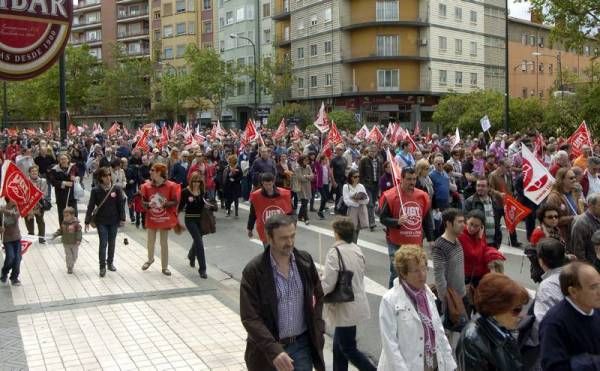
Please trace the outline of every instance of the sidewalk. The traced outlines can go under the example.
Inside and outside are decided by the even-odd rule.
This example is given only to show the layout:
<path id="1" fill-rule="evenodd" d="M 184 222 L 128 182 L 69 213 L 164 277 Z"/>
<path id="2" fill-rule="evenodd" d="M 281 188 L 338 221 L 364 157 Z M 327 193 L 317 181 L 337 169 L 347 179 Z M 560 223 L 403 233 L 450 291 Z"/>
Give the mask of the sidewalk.
<path id="1" fill-rule="evenodd" d="M 209 280 L 200 280 L 195 270 L 186 269 L 187 263 L 173 253 L 170 259 L 171 278 L 161 274 L 159 248 L 153 265 L 145 272 L 140 269 L 146 258 L 145 241 L 136 241 L 128 232 L 133 228 L 129 223 L 117 237 L 115 264 L 117 272 L 108 272 L 105 278 L 98 277 L 98 237 L 96 229 L 84 234 L 73 275 L 67 274 L 64 259 L 64 253 L 60 239 L 47 241 L 46 246 L 35 242 L 23 258 L 20 278 L 23 286 L 0 285 L 0 370 L 187 370 L 245 370 L 244 357 L 246 333 L 239 319 L 238 283 L 214 267 L 208 266 Z M 58 219 L 54 208 L 45 215 L 46 229 L 49 234 L 57 229 Z M 331 339 L 327 337 L 325 358 L 331 370 Z M 176 251 L 182 247 L 170 240 L 169 251 Z M 82 221 L 85 205 L 80 203 L 78 209 Z M 24 235 L 27 229 L 21 220 L 21 230 Z M 123 245 L 123 237 L 128 237 L 129 245 Z M 5 258 L 0 253 L 0 265 Z"/>

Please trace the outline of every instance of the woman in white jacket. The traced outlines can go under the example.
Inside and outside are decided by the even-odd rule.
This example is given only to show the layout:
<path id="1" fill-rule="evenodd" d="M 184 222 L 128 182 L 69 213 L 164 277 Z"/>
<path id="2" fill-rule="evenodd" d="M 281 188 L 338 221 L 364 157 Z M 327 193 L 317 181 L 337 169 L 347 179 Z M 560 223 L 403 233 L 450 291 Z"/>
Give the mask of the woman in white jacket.
<path id="1" fill-rule="evenodd" d="M 324 317 L 335 329 L 333 341 L 333 371 L 348 371 L 348 360 L 361 371 L 375 371 L 376 367 L 362 352 L 357 349 L 356 336 L 356 325 L 370 318 L 370 312 L 364 285 L 364 279 L 366 268 L 365 258 L 361 250 L 356 244 L 352 243 L 355 231 L 352 222 L 347 218 L 339 218 L 332 225 L 336 241 L 327 254 L 323 277 L 321 284 L 325 295 L 332 292 L 335 288 L 338 277 L 338 273 L 341 268 L 338 254 L 338 250 L 346 270 L 353 272 L 352 285 L 354 296 L 354 301 L 343 303 L 326 303 L 324 307 Z"/>
<path id="2" fill-rule="evenodd" d="M 347 183 L 343 187 L 343 200 L 348 209 L 347 215 L 353 223 L 355 230 L 354 242 L 357 242 L 360 229 L 369 228 L 368 213 L 367 205 L 369 204 L 369 196 L 364 186 L 359 183 L 359 171 L 353 169 L 348 173 Z"/>
<path id="3" fill-rule="evenodd" d="M 395 255 L 394 264 L 399 278 L 394 279 L 394 285 L 383 297 L 380 305 L 379 314 L 380 333 L 382 338 L 382 351 L 377 370 L 384 371 L 417 371 L 421 370 L 430 371 L 436 370 L 445 371 L 455 370 L 457 365 L 452 355 L 452 350 L 446 337 L 443 326 L 435 305 L 435 297 L 426 284 L 427 276 L 427 258 L 424 251 L 421 247 L 412 245 L 404 245 L 399 248 Z"/>

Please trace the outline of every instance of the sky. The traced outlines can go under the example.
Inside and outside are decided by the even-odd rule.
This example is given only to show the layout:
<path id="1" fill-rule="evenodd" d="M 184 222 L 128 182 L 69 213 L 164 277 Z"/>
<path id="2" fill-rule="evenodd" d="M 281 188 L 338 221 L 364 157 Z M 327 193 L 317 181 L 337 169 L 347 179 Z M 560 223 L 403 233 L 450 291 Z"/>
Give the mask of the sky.
<path id="1" fill-rule="evenodd" d="M 530 4 L 527 2 L 520 2 L 516 3 L 512 1 L 514 0 L 509 0 L 509 16 L 512 17 L 523 19 L 530 20 L 529 9 Z"/>

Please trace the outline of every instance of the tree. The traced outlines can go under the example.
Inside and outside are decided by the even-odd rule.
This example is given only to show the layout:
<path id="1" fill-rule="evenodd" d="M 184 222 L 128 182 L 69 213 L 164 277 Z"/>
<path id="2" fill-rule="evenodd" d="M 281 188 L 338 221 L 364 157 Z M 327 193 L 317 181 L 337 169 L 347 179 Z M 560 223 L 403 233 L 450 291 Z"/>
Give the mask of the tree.
<path id="1" fill-rule="evenodd" d="M 568 47 L 573 47 L 580 48 L 591 38 L 597 38 L 600 27 L 600 3 L 596 0 L 530 0 L 532 7 L 532 12 L 541 15 L 542 19 L 545 23 L 554 25 L 550 36 L 555 40 L 560 40 Z"/>
<path id="2" fill-rule="evenodd" d="M 237 71 L 235 66 L 222 60 L 219 54 L 212 48 L 205 48 L 199 49 L 196 45 L 190 44 L 187 49 L 185 55 L 186 62 L 189 67 L 190 72 L 186 77 L 183 84 L 182 91 L 183 95 L 188 99 L 199 109 L 206 110 L 213 107 L 217 117 L 221 117 L 222 105 L 223 101 L 228 97 L 232 95 L 236 82 Z"/>
<path id="3" fill-rule="evenodd" d="M 292 71 L 293 65 L 291 58 L 282 54 L 277 54 L 274 61 L 270 58 L 264 59 L 257 73 L 258 86 L 263 89 L 265 93 L 272 96 L 274 103 L 283 104 L 289 97 L 290 90 L 294 80 Z M 254 66 L 246 66 L 241 73 L 254 79 Z"/>
<path id="4" fill-rule="evenodd" d="M 357 130 L 358 123 L 354 114 L 352 111 L 342 110 L 334 110 L 328 114 L 330 120 L 335 122 L 336 126 L 340 130 L 354 131 Z"/>
<path id="5" fill-rule="evenodd" d="M 91 100 L 92 86 L 98 83 L 102 75 L 102 66 L 95 57 L 90 54 L 90 48 L 86 43 L 78 47 L 67 46 L 66 51 L 66 78 L 67 106 L 71 115 L 76 115 L 84 113 Z"/>
<path id="6" fill-rule="evenodd" d="M 280 105 L 275 106 L 268 118 L 268 127 L 273 128 L 277 128 L 282 118 L 285 118 L 289 122 L 294 122 L 303 130 L 305 130 L 307 126 L 314 122 L 314 117 L 310 109 L 307 105 L 302 105 L 295 103 Z"/>

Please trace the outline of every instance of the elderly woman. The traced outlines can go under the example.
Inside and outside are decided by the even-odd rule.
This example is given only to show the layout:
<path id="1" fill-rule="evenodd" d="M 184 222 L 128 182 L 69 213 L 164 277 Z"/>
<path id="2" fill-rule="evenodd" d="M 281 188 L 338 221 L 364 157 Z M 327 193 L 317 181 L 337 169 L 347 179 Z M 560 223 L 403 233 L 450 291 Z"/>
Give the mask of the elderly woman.
<path id="1" fill-rule="evenodd" d="M 342 191 L 343 201 L 348 209 L 347 213 L 355 228 L 355 235 L 354 242 L 357 242 L 360 229 L 366 229 L 369 225 L 367 204 L 369 204 L 369 196 L 364 186 L 359 181 L 359 170 L 352 169 L 348 174 L 347 182 L 344 186 Z"/>
<path id="2" fill-rule="evenodd" d="M 384 294 L 379 308 L 379 321 L 382 344 L 382 351 L 377 369 L 381 371 L 394 370 L 408 370 L 412 371 L 427 370 L 456 370 L 456 363 L 452 356 L 452 350 L 445 334 L 441 319 L 436 308 L 435 296 L 426 284 L 427 276 L 427 258 L 424 251 L 420 246 L 410 245 L 404 245 L 399 248 L 394 257 L 394 265 L 399 277 L 394 280 L 393 287 Z"/>
<path id="3" fill-rule="evenodd" d="M 546 204 L 550 205 L 559 210 L 558 227 L 562 238 L 568 246 L 570 240 L 571 226 L 573 219 L 584 211 L 581 207 L 573 193 L 576 183 L 576 175 L 570 168 L 561 168 L 556 171 L 555 181 L 551 192 L 546 200 Z"/>
<path id="4" fill-rule="evenodd" d="M 496 273 L 489 273 L 482 278 L 475 292 L 474 299 L 477 311 L 481 316 L 468 323 L 463 330 L 457 345 L 456 355 L 460 370 L 476 370 L 480 371 L 493 370 L 505 370 L 516 371 L 523 370 L 523 365 L 517 342 L 512 334 L 517 328 L 522 317 L 523 307 L 529 300 L 527 290 L 504 274 Z"/>
<path id="5" fill-rule="evenodd" d="M 177 209 L 180 199 L 180 188 L 178 184 L 167 180 L 167 166 L 160 163 L 155 163 L 150 170 L 150 180 L 142 185 L 140 191 L 142 198 L 142 204 L 145 211 L 145 226 L 147 230 L 147 240 L 148 260 L 142 265 L 142 270 L 146 270 L 151 266 L 154 261 L 154 253 L 156 238 L 156 234 L 160 235 L 161 254 L 162 274 L 169 276 L 172 274 L 168 268 L 168 231 L 176 226 L 178 222 L 177 215 Z"/>
<path id="6" fill-rule="evenodd" d="M 366 271 L 366 264 L 364 256 L 360 248 L 353 243 L 354 233 L 354 226 L 348 218 L 342 218 L 333 222 L 332 226 L 336 240 L 332 247 L 327 254 L 323 278 L 321 282 L 325 296 L 334 291 L 341 267 L 340 260 L 342 261 L 345 269 L 354 273 L 352 279 L 352 287 L 354 295 L 354 301 L 342 303 L 329 303 L 325 305 L 325 317 L 331 325 L 335 327 L 333 343 L 333 370 L 348 370 L 348 360 L 360 370 L 376 370 L 375 366 L 371 362 L 362 352 L 357 349 L 356 336 L 356 324 L 370 319 L 370 312 L 364 285 L 364 278 Z"/>

